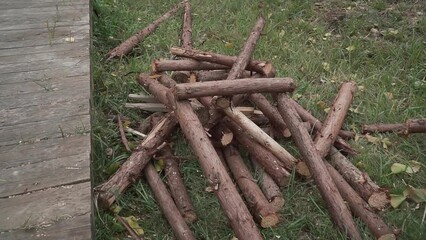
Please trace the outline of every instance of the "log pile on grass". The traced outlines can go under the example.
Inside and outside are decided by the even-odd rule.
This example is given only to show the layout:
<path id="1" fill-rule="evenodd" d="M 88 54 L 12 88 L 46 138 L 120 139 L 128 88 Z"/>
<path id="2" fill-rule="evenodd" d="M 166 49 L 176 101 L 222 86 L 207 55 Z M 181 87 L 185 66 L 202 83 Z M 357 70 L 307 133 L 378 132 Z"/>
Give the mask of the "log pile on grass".
<path id="1" fill-rule="evenodd" d="M 189 2 L 183 1 L 185 8 L 182 36 L 182 47 L 172 47 L 170 51 L 177 60 L 152 60 L 152 73 L 139 73 L 137 80 L 151 96 L 131 94 L 128 99 L 144 101 L 144 104 L 129 104 L 125 106 L 156 112 L 165 112 L 160 119 L 149 124 L 152 129 L 131 156 L 109 180 L 97 188 L 99 203 L 108 210 L 118 196 L 143 175 L 153 189 L 156 199 L 178 239 L 195 239 L 188 226 L 198 218 L 182 180 L 178 163 L 167 142 L 177 124 L 199 162 L 209 185 L 207 189 L 215 194 L 238 239 L 262 239 L 258 226 L 266 228 L 279 226 L 283 219 L 280 213 L 286 201 L 282 194 L 290 180 L 290 176 L 293 171 L 303 179 L 313 179 L 319 190 L 333 222 L 349 239 L 362 239 L 353 217 L 361 219 L 377 239 L 395 239 L 394 231 L 380 218 L 376 211 L 385 209 L 389 202 L 388 193 L 377 185 L 366 173 L 359 170 L 350 160 L 350 155 L 357 154 L 346 141 L 354 137 L 355 133 L 341 129 L 355 94 L 356 86 L 354 82 L 346 82 L 342 84 L 323 124 L 288 95 L 296 89 L 297 82 L 288 77 L 275 77 L 275 68 L 269 61 L 252 60 L 252 55 L 266 21 L 261 17 L 257 20 L 238 57 L 193 49 L 191 39 L 191 18 Z M 403 124 L 363 126 L 363 132 L 384 131 L 395 131 L 406 134 L 424 132 L 425 119 L 415 119 Z M 167 184 L 163 184 L 150 160 L 155 154 L 165 160 L 165 179 Z M 278 143 L 278 139 L 293 140 L 299 151 L 300 159 L 287 151 L 285 145 Z M 147 29 L 153 29 L 161 22 L 178 10 L 178 5 Z M 239 149 L 245 149 L 250 156 L 251 162 L 241 157 Z M 109 57 L 120 56 L 129 52 L 113 50 Z M 253 176 L 255 172 L 261 175 L 258 183 Z M 138 36 L 147 36 L 144 29 Z M 123 136 L 123 127 L 120 119 L 120 128 Z"/>

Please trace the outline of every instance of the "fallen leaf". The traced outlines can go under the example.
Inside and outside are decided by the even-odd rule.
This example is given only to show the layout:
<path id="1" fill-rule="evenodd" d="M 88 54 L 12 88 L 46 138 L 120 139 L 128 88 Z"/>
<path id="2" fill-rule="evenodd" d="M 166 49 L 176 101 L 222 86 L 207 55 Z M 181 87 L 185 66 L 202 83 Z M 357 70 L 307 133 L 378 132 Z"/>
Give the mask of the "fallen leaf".
<path id="1" fill-rule="evenodd" d="M 396 29 L 394 29 L 390 28 L 389 31 L 389 33 L 393 35 L 396 35 L 400 32 Z"/>
<path id="2" fill-rule="evenodd" d="M 128 224 L 135 232 L 136 233 L 140 236 L 144 234 L 144 231 L 142 227 L 140 227 L 137 221 L 137 218 L 133 216 L 128 216 L 130 217 L 123 217 L 123 218 Z"/>
<path id="3" fill-rule="evenodd" d="M 366 134 L 365 137 L 367 140 L 369 142 L 378 145 L 376 144 L 380 144 L 381 141 L 380 138 L 374 137 L 368 134 Z"/>
<path id="4" fill-rule="evenodd" d="M 158 159 L 160 160 L 156 160 L 154 163 L 154 166 L 157 172 L 161 172 L 164 168 L 165 167 L 165 163 L 163 159 Z"/>
<path id="5" fill-rule="evenodd" d="M 233 48 L 233 44 L 230 42 L 226 42 L 225 40 L 225 47 L 228 48 Z"/>
<path id="6" fill-rule="evenodd" d="M 351 52 L 355 50 L 356 49 L 355 46 L 351 45 L 349 46 L 345 49 L 349 52 Z"/>
<path id="7" fill-rule="evenodd" d="M 105 169 L 104 168 L 104 172 L 108 175 L 111 175 L 117 171 L 120 167 L 121 166 L 119 162 L 115 162 L 111 164 Z"/>
<path id="8" fill-rule="evenodd" d="M 330 69 L 330 64 L 326 62 L 324 62 L 323 61 L 322 66 L 325 71 L 329 71 Z"/>
<path id="9" fill-rule="evenodd" d="M 281 30 L 279 34 L 279 37 L 283 37 L 285 34 L 285 30 Z"/>
<path id="10" fill-rule="evenodd" d="M 389 92 L 384 93 L 384 95 L 390 100 L 394 99 L 393 98 L 393 93 Z"/>
<path id="11" fill-rule="evenodd" d="M 401 203 L 405 201 L 406 197 L 402 195 L 392 194 L 390 194 L 390 201 L 391 205 L 393 208 L 397 208 Z"/>
<path id="12" fill-rule="evenodd" d="M 111 209 L 114 214 L 118 214 L 122 209 L 121 207 L 116 204 L 113 204 L 110 209 Z"/>
<path id="13" fill-rule="evenodd" d="M 385 138 L 381 139 L 381 140 L 383 148 L 387 149 L 388 147 L 392 145 L 391 141 L 387 138 Z"/>
<path id="14" fill-rule="evenodd" d="M 391 170 L 392 174 L 396 174 L 404 172 L 407 170 L 407 166 L 403 164 L 399 163 L 394 163 L 393 165 L 392 163 Z"/>
<path id="15" fill-rule="evenodd" d="M 317 105 L 320 109 L 324 110 L 328 107 L 326 103 L 323 101 L 319 101 L 318 100 Z"/>
<path id="16" fill-rule="evenodd" d="M 405 189 L 403 193 L 405 197 L 410 199 L 417 203 L 426 202 L 426 189 L 418 189 L 411 186 L 408 186 L 407 189 Z"/>
<path id="17" fill-rule="evenodd" d="M 406 170 L 406 172 L 410 174 L 417 173 L 420 169 L 422 165 L 422 164 L 416 161 L 412 160 L 413 161 L 409 161 L 409 165 Z"/>

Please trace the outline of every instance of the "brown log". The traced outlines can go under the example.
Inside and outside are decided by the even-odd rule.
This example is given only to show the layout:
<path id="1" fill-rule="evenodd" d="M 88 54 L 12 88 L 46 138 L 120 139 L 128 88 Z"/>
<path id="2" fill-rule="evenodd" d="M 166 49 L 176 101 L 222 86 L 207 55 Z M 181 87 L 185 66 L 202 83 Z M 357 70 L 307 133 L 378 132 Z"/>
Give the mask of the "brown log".
<path id="1" fill-rule="evenodd" d="M 219 54 L 209 52 L 205 52 L 197 50 L 188 50 L 183 48 L 171 47 L 171 53 L 177 56 L 189 58 L 194 59 L 200 61 L 205 61 L 225 65 L 231 68 L 238 57 L 230 56 Z M 251 60 L 248 64 L 246 68 L 248 70 L 257 72 L 267 77 L 275 77 L 275 69 L 270 62 L 266 62 Z"/>
<path id="2" fill-rule="evenodd" d="M 182 5 L 182 3 L 179 3 L 159 18 L 152 23 L 129 38 L 120 44 L 120 45 L 113 49 L 109 52 L 107 54 L 108 59 L 111 59 L 115 57 L 120 57 L 120 58 L 126 55 L 131 52 L 134 47 L 141 41 L 146 37 L 154 32 L 160 24 L 175 14 L 179 9 Z"/>
<path id="3" fill-rule="evenodd" d="M 207 62 L 192 60 L 193 59 L 171 60 L 165 60 L 161 59 L 163 60 L 154 60 L 151 66 L 154 73 L 157 73 L 165 71 L 187 71 L 206 70 L 210 70 L 227 69 L 231 68 L 228 66 Z"/>
<path id="4" fill-rule="evenodd" d="M 192 49 L 192 26 L 191 7 L 189 1 L 190 0 L 185 0 L 183 1 L 184 7 L 184 11 L 183 22 L 181 38 L 181 45 L 183 48 Z"/>
<path id="5" fill-rule="evenodd" d="M 101 206 L 108 209 L 120 194 L 124 192 L 130 184 L 139 179 L 143 169 L 157 149 L 166 139 L 172 131 L 177 123 L 175 119 L 171 114 L 167 114 L 154 128 L 148 135 L 146 139 L 139 145 L 137 151 L 132 154 L 122 165 L 118 171 L 105 183 L 98 187 L 98 200 Z"/>
<path id="6" fill-rule="evenodd" d="M 210 130 L 210 134 L 211 134 L 213 140 L 220 143 L 222 147 L 230 144 L 232 142 L 233 138 L 233 134 L 231 130 L 222 124 L 218 123 L 220 124 L 218 124 Z"/>
<path id="7" fill-rule="evenodd" d="M 367 226 L 376 239 L 396 239 L 396 237 L 393 233 L 393 230 L 387 226 L 387 225 L 373 210 L 368 207 L 368 205 L 357 193 L 345 180 L 339 173 L 336 169 L 327 162 L 325 162 L 327 168 L 340 193 L 345 200 L 348 204 L 355 216 L 359 217 Z"/>
<path id="8" fill-rule="evenodd" d="M 238 151 L 231 145 L 229 145 L 224 148 L 224 153 L 226 161 L 235 179 L 238 186 L 242 192 L 245 198 L 247 203 L 253 214 L 256 220 L 263 228 L 267 228 L 275 226 L 278 224 L 279 219 L 277 214 L 263 194 L 249 170 L 245 164 Z"/>
<path id="9" fill-rule="evenodd" d="M 329 158 L 330 162 L 340 173 L 344 178 L 360 195 L 372 208 L 380 210 L 384 209 L 390 202 L 386 191 L 378 186 L 374 181 L 372 181 L 368 174 L 364 172 L 362 172 L 347 159 L 344 155 L 339 152 L 336 148 L 332 147 L 329 154 Z"/>
<path id="10" fill-rule="evenodd" d="M 165 86 L 156 86 L 160 84 L 156 80 L 139 75 L 138 82 L 149 87 L 151 93 L 159 99 L 164 100 L 163 104 L 170 105 L 175 112 L 183 133 L 190 144 L 194 153 L 198 159 L 205 176 L 206 176 L 210 186 L 214 191 L 225 214 L 228 218 L 237 238 L 242 239 L 263 239 L 241 197 L 233 184 L 231 179 L 227 173 L 209 139 L 200 121 L 197 117 L 188 101 L 181 101 L 177 102 L 173 100 L 173 95 L 168 89 L 164 90 Z M 163 95 L 167 96 L 164 99 Z"/>
<path id="11" fill-rule="evenodd" d="M 161 120 L 164 115 L 165 114 L 160 112 L 157 112 L 153 113 L 143 120 L 138 127 L 138 131 L 143 132 L 141 133 L 147 134 L 152 128 L 154 126 Z"/>
<path id="12" fill-rule="evenodd" d="M 302 122 L 299 116 L 295 110 L 292 104 L 287 96 L 283 94 L 279 94 L 278 99 L 278 109 L 284 120 L 292 133 L 292 137 L 311 173 L 315 182 L 319 189 L 322 197 L 326 203 L 330 215 L 333 221 L 339 228 L 343 232 L 351 239 L 361 239 L 360 234 L 353 220 L 350 212 L 338 191 L 336 186 L 328 171 L 307 130 L 301 126 Z"/>
<path id="13" fill-rule="evenodd" d="M 158 103 L 158 100 L 154 97 L 149 95 L 143 94 L 129 94 L 128 97 L 128 99 L 136 101 L 139 101 L 145 103 Z"/>
<path id="14" fill-rule="evenodd" d="M 117 119 L 119 130 L 123 145 L 124 145 L 126 150 L 129 152 L 131 152 L 131 149 L 130 149 L 128 141 L 125 134 L 122 121 L 120 115 L 117 115 Z"/>
<path id="15" fill-rule="evenodd" d="M 187 224 L 191 223 L 197 220 L 197 217 L 191 200 L 187 192 L 179 169 L 178 160 L 172 153 L 170 148 L 171 147 L 167 146 L 162 149 L 161 154 L 161 159 L 163 159 L 165 163 L 165 169 L 166 183 L 169 187 L 170 193 L 180 213 L 184 219 Z"/>
<path id="16" fill-rule="evenodd" d="M 162 180 L 152 164 L 147 164 L 144 170 L 145 175 L 148 182 L 153 192 L 158 205 L 162 211 L 171 227 L 176 238 L 183 240 L 192 239 L 196 240 L 193 234 L 187 225 L 180 213 Z"/>
<path id="17" fill-rule="evenodd" d="M 371 133 L 395 132 L 399 134 L 408 135 L 412 133 L 426 133 L 426 118 L 422 118 L 424 119 L 409 119 L 405 124 L 401 123 L 397 124 L 382 124 L 362 125 L 362 134 Z"/>
<path id="18" fill-rule="evenodd" d="M 260 179 L 259 182 L 260 187 L 266 198 L 269 202 L 273 209 L 277 212 L 281 210 L 284 205 L 285 201 L 279 187 L 268 173 L 266 173 L 255 159 L 251 155 L 251 160 L 256 172 Z"/>
<path id="19" fill-rule="evenodd" d="M 342 126 L 347 112 L 353 100 L 354 95 L 356 90 L 356 86 L 355 82 L 351 81 L 342 84 L 338 93 L 328 114 L 326 119 L 318 131 L 314 141 L 318 151 L 321 157 L 325 157 L 329 153 L 330 149 L 337 137 L 340 130 Z"/>
<path id="20" fill-rule="evenodd" d="M 262 167 L 274 180 L 279 186 L 286 186 L 289 182 L 290 177 L 290 173 L 285 169 L 283 165 L 273 154 L 251 138 L 247 133 L 234 122 L 228 118 L 223 119 L 223 121 L 226 126 L 234 133 L 234 136 L 237 140 Z"/>
<path id="21" fill-rule="evenodd" d="M 229 70 L 217 70 L 203 71 L 204 70 L 195 72 L 195 76 L 196 82 L 205 82 L 209 81 L 226 80 L 226 79 L 229 74 Z M 243 78 L 248 78 L 252 76 L 251 72 L 246 70 L 247 71 L 244 71 L 242 76 L 240 77 Z"/>
<path id="22" fill-rule="evenodd" d="M 289 78 L 248 78 L 246 79 L 236 79 L 232 81 L 211 81 L 207 82 L 185 83 L 181 83 L 176 85 L 173 91 L 178 99 L 197 98 L 207 96 L 229 96 L 237 94 L 241 94 L 261 92 L 273 92 L 277 93 L 282 92 L 292 92 L 296 87 L 294 81 Z"/>
<path id="23" fill-rule="evenodd" d="M 256 22 L 250 34 L 250 35 L 244 45 L 242 50 L 233 64 L 232 68 L 231 69 L 227 78 L 227 80 L 232 80 L 237 79 L 241 77 L 249 62 L 258 40 L 265 24 L 265 20 L 263 17 L 259 17 Z"/>
<path id="24" fill-rule="evenodd" d="M 260 126 L 265 126 L 269 124 L 270 124 L 270 122 L 269 120 L 265 115 L 261 114 L 252 114 L 248 116 L 249 119 L 257 125 Z"/>

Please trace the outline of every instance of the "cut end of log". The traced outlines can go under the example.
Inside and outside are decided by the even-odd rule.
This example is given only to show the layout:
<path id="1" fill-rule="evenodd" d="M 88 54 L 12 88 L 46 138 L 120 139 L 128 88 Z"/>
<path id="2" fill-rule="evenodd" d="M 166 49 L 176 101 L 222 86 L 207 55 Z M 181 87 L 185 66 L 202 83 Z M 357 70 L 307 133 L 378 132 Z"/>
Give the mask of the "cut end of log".
<path id="1" fill-rule="evenodd" d="M 297 173 L 306 178 L 308 178 L 312 177 L 312 176 L 309 170 L 307 165 L 305 164 L 307 163 L 302 162 L 298 162 L 296 165 L 296 169 Z"/>
<path id="2" fill-rule="evenodd" d="M 395 240 L 397 239 L 395 235 L 391 233 L 389 234 L 387 234 L 379 237 L 378 240 Z"/>
<path id="3" fill-rule="evenodd" d="M 182 71 L 176 71 L 178 72 L 173 72 L 172 77 L 172 79 L 179 83 L 186 83 L 190 81 L 190 72 Z"/>
<path id="4" fill-rule="evenodd" d="M 373 208 L 379 210 L 381 210 L 387 207 L 390 202 L 390 201 L 386 192 L 376 192 L 371 195 L 368 200 L 368 204 Z"/>
<path id="5" fill-rule="evenodd" d="M 156 59 L 152 62 L 151 67 L 153 73 L 158 73 L 157 62 L 159 61 Z"/>
<path id="6" fill-rule="evenodd" d="M 284 131 L 282 133 L 283 137 L 287 138 L 291 137 L 291 133 L 289 129 L 288 128 L 284 129 Z"/>
<path id="7" fill-rule="evenodd" d="M 272 64 L 273 63 L 267 62 L 263 67 L 262 65 L 263 73 L 266 76 L 264 77 L 270 78 L 275 77 L 276 73 L 276 69 L 275 68 Z"/>
<path id="8" fill-rule="evenodd" d="M 225 109 L 230 107 L 231 106 L 231 102 L 229 98 L 223 97 L 216 97 L 218 98 L 214 98 L 214 105 L 219 109 Z"/>
<path id="9" fill-rule="evenodd" d="M 277 212 L 281 210 L 285 203 L 285 202 L 284 198 L 283 198 L 279 196 L 275 196 L 277 197 L 273 197 L 270 202 L 271 207 L 276 211 L 277 211 Z"/>
<path id="10" fill-rule="evenodd" d="M 228 145 L 232 142 L 233 138 L 233 133 L 231 132 L 226 132 L 228 133 L 224 133 L 220 141 L 222 142 L 220 143 L 224 146 L 227 146 Z"/>
<path id="11" fill-rule="evenodd" d="M 279 222 L 279 219 L 278 214 L 274 213 L 273 213 L 265 216 L 260 216 L 258 217 L 262 219 L 259 222 L 262 228 L 268 228 L 276 226 Z"/>

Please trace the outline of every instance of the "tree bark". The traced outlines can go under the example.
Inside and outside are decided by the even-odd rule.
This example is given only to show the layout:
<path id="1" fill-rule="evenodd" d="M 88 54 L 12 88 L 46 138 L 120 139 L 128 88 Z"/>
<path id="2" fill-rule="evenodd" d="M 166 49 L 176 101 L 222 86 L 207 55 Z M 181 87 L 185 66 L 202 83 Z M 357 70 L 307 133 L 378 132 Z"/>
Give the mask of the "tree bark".
<path id="1" fill-rule="evenodd" d="M 242 239 L 263 239 L 241 197 L 233 184 L 231 179 L 227 173 L 209 139 L 200 121 L 197 117 L 188 101 L 175 101 L 169 91 L 157 86 L 158 82 L 151 78 L 138 78 L 139 82 L 149 87 L 151 93 L 159 99 L 164 100 L 163 104 L 171 106 L 175 113 L 183 133 L 191 146 L 194 153 L 198 158 L 201 167 L 208 181 L 210 186 L 214 191 L 218 199 L 221 206 L 229 220 L 237 238 Z M 164 99 L 163 95 L 167 96 Z"/>
<path id="2" fill-rule="evenodd" d="M 199 71 L 195 72 L 195 76 L 196 82 L 205 82 L 209 81 L 226 80 L 226 79 L 229 74 L 229 70 L 212 70 L 208 71 L 204 70 Z M 250 78 L 252 74 L 250 73 L 252 72 L 245 70 L 242 75 L 241 78 Z"/>
<path id="3" fill-rule="evenodd" d="M 249 170 L 245 164 L 238 151 L 231 145 L 224 147 L 224 153 L 226 161 L 235 179 L 237 184 L 245 197 L 246 201 L 254 216 L 256 220 L 263 228 L 267 228 L 275 226 L 279 220 L 278 216 L 263 194 L 261 190 L 252 176 Z"/>
<path id="4" fill-rule="evenodd" d="M 123 42 L 118 46 L 110 51 L 107 55 L 108 56 L 108 60 L 113 58 L 116 57 L 122 57 L 126 55 L 131 52 L 134 47 L 141 41 L 146 37 L 154 32 L 160 24 L 175 14 L 182 5 L 182 3 L 179 3 L 159 18 L 145 28 L 140 31 Z"/>
<path id="5" fill-rule="evenodd" d="M 176 125 L 176 120 L 171 114 L 167 114 L 155 127 L 148 135 L 146 139 L 141 143 L 136 152 L 135 152 L 125 161 L 117 172 L 105 183 L 98 187 L 98 200 L 101 206 L 107 209 L 109 208 L 119 195 L 125 191 L 129 185 L 136 181 L 140 176 L 144 167 L 148 163 L 152 156 L 157 150 L 158 147 L 165 141 Z"/>
<path id="6" fill-rule="evenodd" d="M 190 59 L 183 59 L 181 60 L 154 60 L 151 66 L 154 73 L 157 73 L 167 71 L 186 71 L 207 70 L 215 70 L 228 69 L 231 67 L 227 66 L 208 62 L 198 61 Z"/>
<path id="7" fill-rule="evenodd" d="M 284 92 L 290 92 L 294 91 L 296 87 L 294 81 L 289 78 L 248 78 L 246 79 L 236 79 L 232 81 L 213 81 L 207 82 L 185 83 L 177 84 L 173 90 L 177 98 L 181 100 L 191 98 L 197 98 L 207 96 L 230 96 L 238 94 L 242 94 L 264 92 L 273 92 L 277 93 Z"/>
<path id="8" fill-rule="evenodd" d="M 165 162 L 165 169 L 166 183 L 168 186 L 172 197 L 175 203 L 186 223 L 191 223 L 197 220 L 197 217 L 191 200 L 187 192 L 180 172 L 178 163 L 176 158 L 172 153 L 170 147 L 164 147 L 161 153 L 161 157 Z"/>
<path id="9" fill-rule="evenodd" d="M 126 108 L 144 110 L 142 111 L 157 112 L 167 112 L 168 110 L 168 109 L 164 104 L 160 103 L 126 103 L 125 106 Z"/>
<path id="10" fill-rule="evenodd" d="M 179 212 L 179 211 L 161 179 L 152 164 L 147 164 L 144 170 L 145 175 L 148 182 L 152 190 L 160 208 L 171 226 L 175 236 L 178 239 L 184 240 L 193 239 L 195 240 L 195 237 L 187 225 L 185 221 Z"/>
<path id="11" fill-rule="evenodd" d="M 324 158 L 328 153 L 330 149 L 337 137 L 340 130 L 342 126 L 347 112 L 353 100 L 354 95 L 356 90 L 356 86 L 355 82 L 351 81 L 352 82 L 346 82 L 342 84 L 337 96 L 336 97 L 328 115 L 317 134 L 314 141 L 318 151 L 320 155 Z"/>
<path id="12" fill-rule="evenodd" d="M 230 56 L 219 54 L 209 52 L 205 52 L 197 50 L 189 50 L 182 48 L 172 47 L 170 52 L 174 55 L 194 59 L 200 61 L 205 61 L 219 64 L 229 66 L 227 67 L 232 67 L 237 58 L 234 56 Z M 270 62 L 266 62 L 251 60 L 248 64 L 246 68 L 248 70 L 257 72 L 267 77 L 275 77 L 275 69 Z"/>
<path id="13" fill-rule="evenodd" d="M 380 210 L 384 209 L 390 202 L 386 191 L 378 186 L 374 181 L 372 181 L 368 174 L 364 172 L 362 172 L 347 159 L 344 155 L 339 152 L 336 148 L 332 147 L 329 154 L 330 163 L 337 169 L 344 178 L 360 195 L 372 208 Z"/>
<path id="14" fill-rule="evenodd" d="M 279 94 L 278 99 L 278 109 L 284 120 L 292 133 L 292 137 L 298 148 L 313 177 L 315 182 L 319 189 L 322 197 L 325 201 L 330 214 L 333 221 L 339 228 L 343 232 L 351 239 L 361 239 L 360 234 L 353 220 L 350 212 L 339 193 L 335 184 L 328 171 L 307 130 L 302 125 L 301 127 L 302 122 L 287 96 L 283 94 Z"/>
<path id="15" fill-rule="evenodd" d="M 270 152 L 261 145 L 252 139 L 250 135 L 249 135 L 234 122 L 228 118 L 224 118 L 223 122 L 234 134 L 234 135 L 237 140 L 249 153 L 264 169 L 274 180 L 279 186 L 287 186 L 289 182 L 290 174 L 284 167 L 284 165 Z"/>
<path id="16" fill-rule="evenodd" d="M 251 156 L 251 160 L 257 174 L 260 178 L 259 183 L 260 187 L 266 198 L 269 202 L 273 209 L 277 212 L 281 210 L 284 205 L 285 201 L 279 187 L 268 173 L 265 172 L 256 160 L 255 157 Z"/>
<path id="17" fill-rule="evenodd" d="M 362 133 L 364 134 L 369 133 L 373 133 L 380 132 L 378 133 L 389 132 L 396 132 L 399 134 L 408 135 L 412 133 L 426 133 L 426 118 L 422 118 L 424 119 L 410 119 L 404 124 L 401 123 L 397 124 L 378 124 L 366 125 L 362 125 Z"/>
<path id="18" fill-rule="evenodd" d="M 183 22 L 181 38 L 181 46 L 186 49 L 192 49 L 192 26 L 191 7 L 189 1 L 190 0 L 185 0 L 183 1 L 184 7 L 184 11 Z"/>

